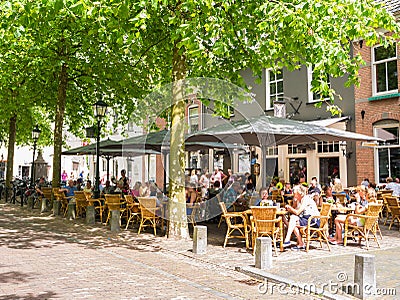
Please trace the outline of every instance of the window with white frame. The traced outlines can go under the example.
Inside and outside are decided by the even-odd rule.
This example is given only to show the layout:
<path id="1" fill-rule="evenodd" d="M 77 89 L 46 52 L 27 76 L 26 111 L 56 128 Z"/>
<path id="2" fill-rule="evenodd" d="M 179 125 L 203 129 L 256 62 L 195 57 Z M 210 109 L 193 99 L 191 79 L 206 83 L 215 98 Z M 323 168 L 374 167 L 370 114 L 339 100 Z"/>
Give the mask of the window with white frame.
<path id="1" fill-rule="evenodd" d="M 279 69 L 275 71 L 271 70 L 266 70 L 266 109 L 271 109 L 275 106 L 273 106 L 274 101 L 279 99 L 280 98 L 284 95 L 283 84 L 283 69 Z"/>
<path id="2" fill-rule="evenodd" d="M 307 151 L 305 147 L 298 147 L 298 145 L 296 144 L 288 144 L 288 154 L 303 154 L 307 153 Z"/>
<path id="3" fill-rule="evenodd" d="M 313 86 L 312 85 L 312 81 L 314 80 L 318 80 L 315 76 L 313 71 L 313 67 L 308 67 L 307 70 L 308 90 L 308 102 L 318 102 L 322 100 L 324 100 L 328 98 L 327 95 L 322 95 L 322 97 L 321 98 L 321 94 L 312 92 L 311 90 Z M 327 74 L 328 82 L 328 87 L 331 88 L 330 76 L 328 75 Z"/>
<path id="4" fill-rule="evenodd" d="M 373 94 L 378 94 L 391 92 L 398 91 L 398 81 L 397 62 L 397 58 L 396 43 L 386 48 L 383 46 L 377 46 L 372 48 L 372 68 Z"/>
<path id="5" fill-rule="evenodd" d="M 384 140 L 383 142 L 379 142 L 376 152 L 377 158 L 376 167 L 377 173 L 376 180 L 380 182 L 385 182 L 387 177 L 400 178 L 400 134 L 399 136 L 400 129 L 400 125 L 399 121 L 395 120 L 383 120 L 374 124 L 374 134 L 375 136 Z"/>
<path id="6" fill-rule="evenodd" d="M 320 141 L 319 143 L 318 141 L 317 149 L 318 153 L 326 153 L 339 152 L 339 145 L 340 143 L 335 141 L 331 142 L 324 141 Z"/>
<path id="7" fill-rule="evenodd" d="M 198 106 L 196 105 L 194 106 L 190 106 L 188 109 L 188 133 L 193 133 L 199 130 L 199 117 Z"/>

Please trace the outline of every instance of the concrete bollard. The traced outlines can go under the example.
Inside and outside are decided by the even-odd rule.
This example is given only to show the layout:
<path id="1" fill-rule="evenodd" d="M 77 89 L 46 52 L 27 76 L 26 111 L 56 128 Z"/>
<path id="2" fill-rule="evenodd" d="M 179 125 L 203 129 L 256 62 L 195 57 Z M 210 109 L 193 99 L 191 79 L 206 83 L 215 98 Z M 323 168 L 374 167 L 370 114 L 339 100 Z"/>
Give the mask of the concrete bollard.
<path id="1" fill-rule="evenodd" d="M 46 212 L 48 211 L 47 206 L 47 199 L 43 197 L 41 200 L 41 213 Z"/>
<path id="2" fill-rule="evenodd" d="M 74 219 L 76 218 L 75 211 L 75 203 L 68 203 L 67 219 L 70 220 Z"/>
<path id="3" fill-rule="evenodd" d="M 60 214 L 61 201 L 57 200 L 54 200 L 53 203 L 53 215 L 55 216 L 59 216 Z"/>
<path id="4" fill-rule="evenodd" d="M 92 205 L 86 207 L 86 224 L 93 225 L 95 224 L 95 207 Z"/>
<path id="5" fill-rule="evenodd" d="M 111 213 L 110 223 L 111 225 L 111 232 L 119 232 L 120 230 L 120 210 L 112 210 Z"/>
<path id="6" fill-rule="evenodd" d="M 194 226 L 193 241 L 193 253 L 196 254 L 204 254 L 206 253 L 207 245 L 207 227 L 205 226 Z"/>
<path id="7" fill-rule="evenodd" d="M 270 237 L 259 237 L 256 239 L 255 260 L 255 267 L 261 269 L 268 269 L 272 268 L 272 241 Z"/>
<path id="8" fill-rule="evenodd" d="M 376 277 L 375 260 L 375 256 L 370 254 L 356 254 L 355 257 L 354 280 L 354 285 L 358 290 L 354 290 L 354 296 L 360 299 L 372 299 L 374 296 L 376 288 Z"/>

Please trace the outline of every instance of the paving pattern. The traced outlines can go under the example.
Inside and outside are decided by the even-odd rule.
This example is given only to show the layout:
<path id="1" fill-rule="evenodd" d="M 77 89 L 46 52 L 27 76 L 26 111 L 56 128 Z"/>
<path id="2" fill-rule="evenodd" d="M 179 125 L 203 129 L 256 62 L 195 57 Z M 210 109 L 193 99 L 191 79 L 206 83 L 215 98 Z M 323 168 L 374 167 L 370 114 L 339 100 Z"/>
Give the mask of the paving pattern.
<path id="1" fill-rule="evenodd" d="M 206 255 L 197 255 L 192 252 L 192 240 L 177 240 L 160 236 L 154 237 L 150 232 L 138 235 L 136 229 L 124 230 L 117 234 L 110 232 L 109 228 L 99 223 L 93 226 L 87 226 L 82 218 L 70 221 L 60 217 L 53 217 L 48 213 L 40 214 L 38 211 L 2 203 L 0 207 L 0 300 L 5 299 L 267 299 L 311 299 L 319 297 L 310 295 L 293 294 L 286 289 L 277 292 L 264 294 L 259 291 L 260 282 L 236 271 L 235 267 L 254 265 L 254 258 L 251 252 L 246 251 L 243 242 L 233 241 L 224 250 L 222 246 L 226 227 L 218 228 L 216 224 L 208 224 L 208 246 Z M 365 249 L 354 245 L 346 247 L 332 246 L 332 252 L 315 247 L 308 252 L 285 251 L 274 258 L 274 267 L 270 272 L 293 280 L 322 285 L 330 280 L 336 282 L 339 273 L 346 273 L 348 282 L 353 281 L 354 253 L 367 253 Z M 381 225 L 384 237 L 381 243 L 381 249 L 372 247 L 369 253 L 376 254 L 378 287 L 397 288 L 397 295 L 400 295 L 398 272 L 400 268 L 400 234 L 396 227 L 390 231 Z M 396 299 L 400 296 L 386 296 L 381 299 Z"/>

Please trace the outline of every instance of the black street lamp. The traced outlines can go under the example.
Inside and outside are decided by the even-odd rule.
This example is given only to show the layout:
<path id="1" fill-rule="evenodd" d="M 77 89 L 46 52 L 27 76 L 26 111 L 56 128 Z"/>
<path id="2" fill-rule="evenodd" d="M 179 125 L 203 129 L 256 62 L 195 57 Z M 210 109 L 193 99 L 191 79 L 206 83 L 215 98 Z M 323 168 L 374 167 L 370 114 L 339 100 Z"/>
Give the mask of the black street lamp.
<path id="1" fill-rule="evenodd" d="M 94 116 L 97 118 L 96 147 L 96 162 L 95 179 L 95 183 L 93 197 L 96 199 L 100 198 L 100 192 L 99 188 L 100 180 L 99 168 L 100 152 L 100 140 L 101 122 L 102 118 L 106 115 L 107 109 L 107 105 L 104 101 L 100 100 L 93 105 Z"/>
<path id="2" fill-rule="evenodd" d="M 33 157 L 31 171 L 31 186 L 35 185 L 34 184 L 34 164 L 36 148 L 38 139 L 39 139 L 41 132 L 37 124 L 36 126 L 32 131 L 32 138 L 34 143 L 33 148 Z"/>

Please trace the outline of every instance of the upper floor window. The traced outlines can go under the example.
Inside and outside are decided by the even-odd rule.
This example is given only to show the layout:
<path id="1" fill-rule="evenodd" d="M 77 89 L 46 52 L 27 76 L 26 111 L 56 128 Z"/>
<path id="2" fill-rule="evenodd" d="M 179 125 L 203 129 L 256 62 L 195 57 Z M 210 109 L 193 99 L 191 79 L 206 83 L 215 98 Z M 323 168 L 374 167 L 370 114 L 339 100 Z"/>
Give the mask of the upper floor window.
<path id="1" fill-rule="evenodd" d="M 394 44 L 386 48 L 382 46 L 377 46 L 372 48 L 372 64 L 373 94 L 377 94 L 390 92 L 399 90 L 398 89 L 397 57 L 396 44 Z"/>
<path id="2" fill-rule="evenodd" d="M 194 106 L 190 106 L 188 109 L 188 133 L 193 133 L 199 130 L 199 117 L 198 106 L 196 105 Z"/>
<path id="3" fill-rule="evenodd" d="M 267 147 L 266 151 L 266 155 L 269 156 L 274 156 L 278 155 L 278 147 L 276 146 L 272 147 Z"/>
<path id="4" fill-rule="evenodd" d="M 328 95 L 323 95 L 325 94 L 316 93 L 311 90 L 313 86 L 312 87 L 312 83 L 314 80 L 318 80 L 320 79 L 316 77 L 313 71 L 313 67 L 308 67 L 307 70 L 308 91 L 308 102 L 319 102 L 319 101 L 328 99 Z M 327 73 L 327 80 L 328 88 L 331 88 L 330 76 Z"/>
<path id="5" fill-rule="evenodd" d="M 318 153 L 324 153 L 339 152 L 339 142 L 334 142 L 336 141 L 331 142 L 323 141 L 319 141 L 317 145 L 317 149 Z"/>
<path id="6" fill-rule="evenodd" d="M 288 154 L 303 154 L 307 153 L 307 151 L 305 147 L 298 147 L 298 145 L 296 144 L 288 144 Z"/>
<path id="7" fill-rule="evenodd" d="M 279 99 L 280 98 L 284 95 L 283 86 L 283 70 L 281 69 L 277 69 L 276 71 L 270 70 L 266 70 L 266 109 L 271 109 L 274 107 L 273 104 L 274 101 Z"/>

